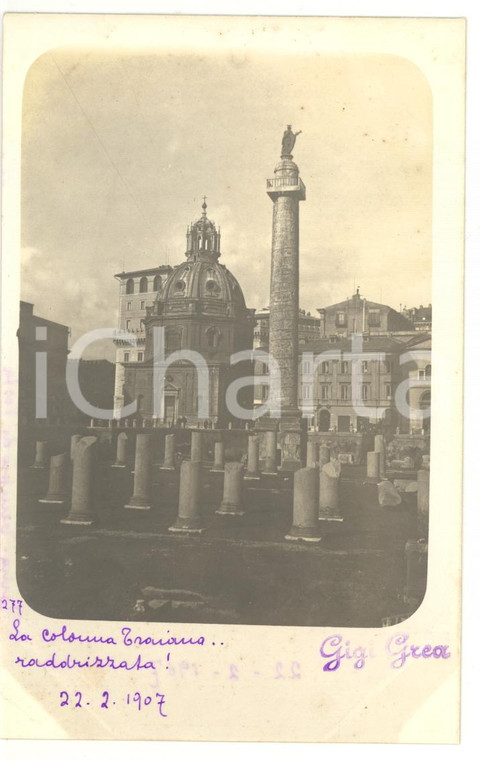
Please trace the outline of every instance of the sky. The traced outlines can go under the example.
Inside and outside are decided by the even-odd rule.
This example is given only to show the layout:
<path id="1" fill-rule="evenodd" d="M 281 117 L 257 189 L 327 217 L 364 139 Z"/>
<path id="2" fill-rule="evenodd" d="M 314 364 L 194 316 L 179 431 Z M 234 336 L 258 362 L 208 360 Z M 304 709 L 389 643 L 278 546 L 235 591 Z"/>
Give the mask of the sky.
<path id="1" fill-rule="evenodd" d="M 362 296 L 394 307 L 426 305 L 431 302 L 432 108 L 430 88 L 419 69 L 404 58 L 382 55 L 302 55 L 158 53 L 140 48 L 107 53 L 98 49 L 58 48 L 41 56 L 32 66 L 25 81 L 22 133 L 22 299 L 35 303 L 35 313 L 72 327 L 72 342 L 90 329 L 117 326 L 118 286 L 114 273 L 184 261 L 186 227 L 200 216 L 203 195 L 207 195 L 208 215 L 222 228 L 222 262 L 239 279 L 249 308 L 268 307 L 272 206 L 264 187 L 280 156 L 281 138 L 287 122 L 301 132 L 293 153 L 307 190 L 307 200 L 300 204 L 300 306 L 309 311 L 346 299 L 358 285 Z M 99 345 L 90 354 L 103 355 Z"/>

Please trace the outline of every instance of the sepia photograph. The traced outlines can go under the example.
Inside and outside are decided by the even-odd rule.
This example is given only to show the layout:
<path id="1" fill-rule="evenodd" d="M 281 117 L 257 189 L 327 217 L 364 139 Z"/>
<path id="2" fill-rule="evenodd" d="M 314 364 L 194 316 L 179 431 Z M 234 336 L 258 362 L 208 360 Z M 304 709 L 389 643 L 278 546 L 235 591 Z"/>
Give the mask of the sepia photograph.
<path id="1" fill-rule="evenodd" d="M 244 741 L 450 743 L 458 740 L 460 646 L 465 25 L 463 19 L 421 19 L 22 13 L 6 15 L 4 81 L 4 251 L 2 367 L 2 622 L 13 737 Z"/>
<path id="2" fill-rule="evenodd" d="M 114 52 L 61 48 L 43 54 L 29 69 L 22 100 L 22 241 L 19 358 L 18 583 L 24 597 L 36 611 L 56 617 L 278 625 L 383 626 L 407 617 L 421 604 L 427 581 L 429 485 L 431 343 L 432 99 L 423 74 L 407 60 L 385 55 L 276 55 L 161 54 L 140 49 Z"/>

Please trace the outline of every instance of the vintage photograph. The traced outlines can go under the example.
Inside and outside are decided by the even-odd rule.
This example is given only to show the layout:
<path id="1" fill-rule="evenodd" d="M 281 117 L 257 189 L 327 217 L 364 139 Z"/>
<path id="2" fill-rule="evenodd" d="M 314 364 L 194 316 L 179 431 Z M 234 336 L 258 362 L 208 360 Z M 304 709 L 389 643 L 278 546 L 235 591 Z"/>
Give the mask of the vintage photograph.
<path id="1" fill-rule="evenodd" d="M 408 619 L 421 605 L 427 585 L 431 416 L 433 103 L 430 85 L 421 70 L 407 58 L 379 53 L 275 51 L 220 52 L 198 44 L 198 49 L 57 47 L 38 57 L 28 71 L 23 91 L 21 165 L 21 296 L 18 326 L 19 378 L 17 518 L 17 582 L 22 596 L 34 611 L 52 618 L 278 626 L 388 627 Z"/>

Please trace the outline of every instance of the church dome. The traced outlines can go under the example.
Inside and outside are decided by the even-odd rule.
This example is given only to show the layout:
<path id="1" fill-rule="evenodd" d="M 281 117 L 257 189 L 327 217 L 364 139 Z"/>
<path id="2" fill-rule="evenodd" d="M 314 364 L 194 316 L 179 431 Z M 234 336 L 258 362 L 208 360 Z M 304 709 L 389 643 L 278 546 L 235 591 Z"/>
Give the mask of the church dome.
<path id="1" fill-rule="evenodd" d="M 157 310 L 183 312 L 182 303 L 186 312 L 191 310 L 191 300 L 202 301 L 202 310 L 223 312 L 231 316 L 239 315 L 246 307 L 242 289 L 233 274 L 223 265 L 219 263 L 220 251 L 220 231 L 206 215 L 206 204 L 204 200 L 202 217 L 187 227 L 187 240 L 186 261 L 174 268 L 166 280 L 156 299 Z"/>
<path id="2" fill-rule="evenodd" d="M 201 258 L 187 261 L 178 266 L 171 272 L 157 298 L 157 302 L 169 302 L 174 301 L 178 303 L 192 299 L 224 303 L 234 303 L 244 309 L 245 305 L 244 297 L 238 281 L 228 269 L 214 260 L 210 261 Z"/>

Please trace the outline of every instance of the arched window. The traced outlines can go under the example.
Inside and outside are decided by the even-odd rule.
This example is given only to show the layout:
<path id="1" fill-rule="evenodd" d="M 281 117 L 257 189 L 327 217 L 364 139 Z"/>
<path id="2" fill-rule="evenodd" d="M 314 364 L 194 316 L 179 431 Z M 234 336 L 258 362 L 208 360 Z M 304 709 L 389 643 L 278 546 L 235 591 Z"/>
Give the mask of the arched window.
<path id="1" fill-rule="evenodd" d="M 425 377 L 431 377 L 431 366 L 429 363 L 425 368 Z"/>
<path id="2" fill-rule="evenodd" d="M 221 339 L 221 334 L 215 326 L 211 326 L 213 327 L 208 328 L 206 332 L 207 338 L 207 344 L 209 348 L 217 348 L 219 343 Z"/>
<path id="3" fill-rule="evenodd" d="M 139 292 L 143 293 L 148 291 L 148 281 L 146 277 L 142 277 L 140 281 Z"/>
<path id="4" fill-rule="evenodd" d="M 130 278 L 130 279 L 127 280 L 126 287 L 126 294 L 133 294 L 134 292 L 134 280 Z"/>
<path id="5" fill-rule="evenodd" d="M 153 290 L 156 291 L 157 291 L 161 289 L 162 281 L 160 276 L 158 275 L 156 276 L 155 277 L 153 283 Z"/>

